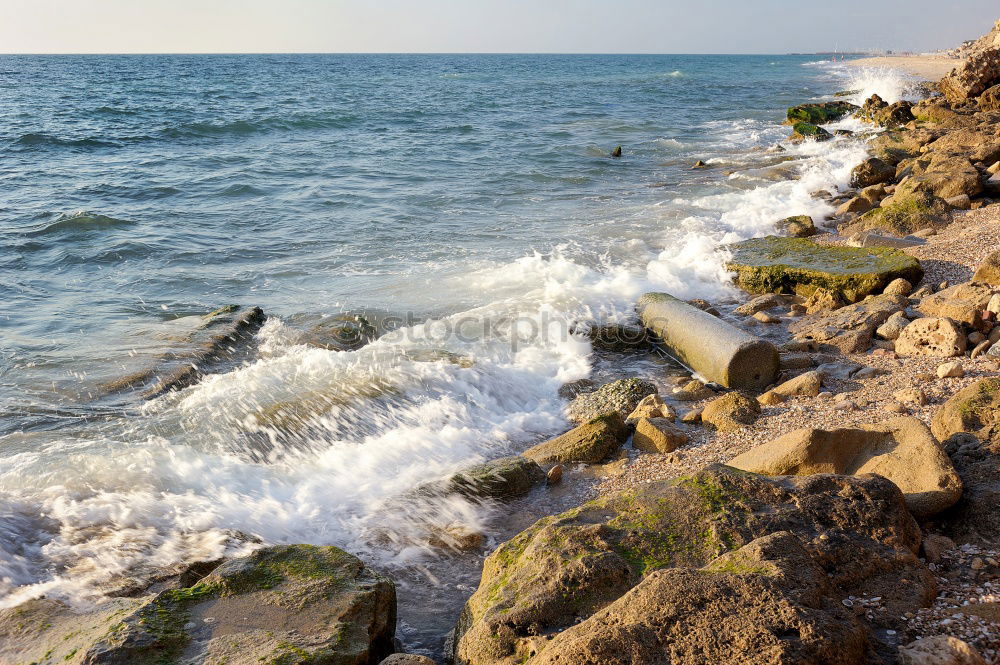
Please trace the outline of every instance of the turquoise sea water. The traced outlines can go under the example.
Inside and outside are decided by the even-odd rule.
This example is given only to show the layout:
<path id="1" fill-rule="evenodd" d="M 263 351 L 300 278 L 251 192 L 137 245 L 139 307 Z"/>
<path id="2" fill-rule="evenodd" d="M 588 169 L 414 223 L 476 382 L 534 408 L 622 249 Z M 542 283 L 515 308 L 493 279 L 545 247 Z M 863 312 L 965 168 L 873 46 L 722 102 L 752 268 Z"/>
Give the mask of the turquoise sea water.
<path id="1" fill-rule="evenodd" d="M 0 604 L 45 593 L 79 603 L 97 602 L 121 579 L 142 579 L 151 568 L 240 551 L 247 539 L 338 544 L 404 576 L 418 569 L 436 585 L 434 531 L 474 528 L 496 543 L 497 509 L 456 499 L 419 510 L 398 507 L 409 489 L 471 463 L 515 452 L 565 426 L 558 386 L 595 372 L 589 343 L 562 333 L 577 320 L 627 318 L 637 295 L 652 288 L 687 297 L 729 298 L 719 243 L 768 233 L 782 216 L 831 212 L 812 191 L 842 187 L 865 148 L 852 138 L 776 150 L 788 133 L 783 108 L 850 87 L 899 98 L 906 83 L 883 72 L 853 72 L 843 66 L 798 56 L 265 55 L 259 56 L 1 56 L 0 74 Z M 229 303 L 260 306 L 270 317 L 243 366 L 157 400 L 106 399 L 101 384 L 153 365 L 209 311 Z M 401 317 L 408 327 L 357 351 L 333 351 L 302 344 L 310 327 L 342 312 Z M 261 411 L 304 403 L 308 427 L 278 436 L 259 424 Z M 269 438 L 269 456 L 249 453 L 252 436 Z M 435 641 L 414 628 L 410 640 L 425 645 Z M 700 158 L 711 168 L 689 169 Z"/>

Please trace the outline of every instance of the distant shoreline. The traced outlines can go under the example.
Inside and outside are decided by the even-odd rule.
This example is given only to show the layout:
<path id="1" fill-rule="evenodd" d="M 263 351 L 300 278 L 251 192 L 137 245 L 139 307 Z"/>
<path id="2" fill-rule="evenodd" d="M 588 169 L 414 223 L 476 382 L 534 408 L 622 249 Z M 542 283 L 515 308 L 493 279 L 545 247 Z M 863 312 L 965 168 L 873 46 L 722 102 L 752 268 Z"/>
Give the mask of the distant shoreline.
<path id="1" fill-rule="evenodd" d="M 933 81 L 939 80 L 946 75 L 954 68 L 962 65 L 965 60 L 939 55 L 921 55 L 917 56 L 891 56 L 869 57 L 846 61 L 849 65 L 857 67 L 887 67 L 901 70 L 909 74 Z"/>

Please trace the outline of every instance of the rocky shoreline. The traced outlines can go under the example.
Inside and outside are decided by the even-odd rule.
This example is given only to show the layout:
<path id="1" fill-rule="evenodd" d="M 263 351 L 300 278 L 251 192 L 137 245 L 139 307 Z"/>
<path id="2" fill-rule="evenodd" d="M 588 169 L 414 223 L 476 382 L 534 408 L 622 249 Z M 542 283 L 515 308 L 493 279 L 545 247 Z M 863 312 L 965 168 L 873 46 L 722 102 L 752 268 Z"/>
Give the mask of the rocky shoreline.
<path id="1" fill-rule="evenodd" d="M 1000 271 L 1000 50 L 993 47 L 1000 23 L 925 100 L 887 104 L 875 95 L 859 108 L 843 102 L 798 105 L 787 112 L 793 140 L 829 140 L 835 135 L 822 126 L 852 113 L 871 125 L 871 156 L 855 168 L 849 192 L 816 192 L 838 208 L 831 219 L 792 218 L 775 223 L 786 233 L 731 246 L 730 267 L 747 296 L 744 302 L 677 301 L 665 293 L 644 296 L 634 324 L 580 326 L 606 359 L 667 350 L 694 371 L 684 376 L 624 377 L 599 386 L 586 381 L 563 387 L 572 429 L 512 457 L 489 462 L 414 490 L 422 497 L 453 494 L 501 503 L 572 481 L 576 465 L 601 465 L 597 497 L 570 510 L 543 518 L 486 556 L 478 589 L 468 598 L 449 643 L 448 660 L 463 665 L 571 663 L 769 663 L 833 665 L 1000 663 Z M 44 597 L 0 612 L 0 663 L 134 663 L 419 665 L 434 660 L 396 652 L 396 589 L 389 578 L 336 547 L 267 546 L 229 561 L 201 562 L 164 572 L 148 587 L 120 594 L 86 614 Z M 108 386 L 108 392 L 152 397 L 200 380 L 188 367 L 227 366 L 264 318 L 262 311 L 228 308 L 209 317 L 192 353 Z M 344 320 L 326 336 L 333 348 L 354 348 L 375 334 L 367 321 Z M 447 533 L 439 538 L 442 548 L 481 550 L 479 533 Z"/>

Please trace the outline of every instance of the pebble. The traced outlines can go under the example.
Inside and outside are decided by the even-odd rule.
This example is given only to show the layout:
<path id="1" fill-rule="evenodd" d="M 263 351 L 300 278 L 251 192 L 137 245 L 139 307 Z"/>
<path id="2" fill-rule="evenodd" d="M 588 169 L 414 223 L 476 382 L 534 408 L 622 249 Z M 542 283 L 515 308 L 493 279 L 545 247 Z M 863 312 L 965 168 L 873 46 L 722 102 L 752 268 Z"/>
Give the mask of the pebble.
<path id="1" fill-rule="evenodd" d="M 959 378 L 964 377 L 965 373 L 961 362 L 957 361 L 949 361 L 938 366 L 936 373 L 939 378 Z"/>

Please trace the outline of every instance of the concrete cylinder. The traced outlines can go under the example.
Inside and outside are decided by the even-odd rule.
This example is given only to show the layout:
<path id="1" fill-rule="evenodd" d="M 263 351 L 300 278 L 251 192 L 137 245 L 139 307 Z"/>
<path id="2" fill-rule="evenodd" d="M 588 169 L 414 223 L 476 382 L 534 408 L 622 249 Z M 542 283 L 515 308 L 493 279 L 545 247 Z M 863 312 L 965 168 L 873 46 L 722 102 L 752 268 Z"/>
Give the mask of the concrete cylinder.
<path id="1" fill-rule="evenodd" d="M 672 356 L 705 379 L 725 387 L 760 392 L 776 381 L 779 371 L 779 357 L 777 349 L 770 343 L 735 327 L 719 318 L 665 293 L 646 293 L 639 299 L 638 311 L 644 326 L 657 336 Z"/>

